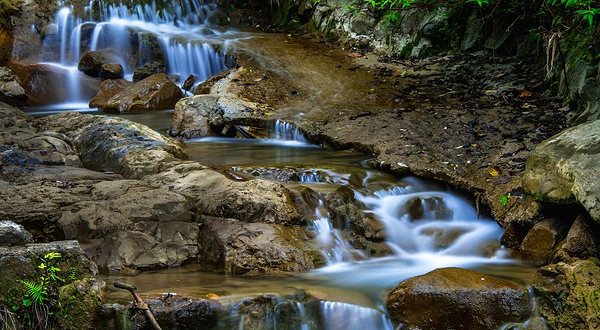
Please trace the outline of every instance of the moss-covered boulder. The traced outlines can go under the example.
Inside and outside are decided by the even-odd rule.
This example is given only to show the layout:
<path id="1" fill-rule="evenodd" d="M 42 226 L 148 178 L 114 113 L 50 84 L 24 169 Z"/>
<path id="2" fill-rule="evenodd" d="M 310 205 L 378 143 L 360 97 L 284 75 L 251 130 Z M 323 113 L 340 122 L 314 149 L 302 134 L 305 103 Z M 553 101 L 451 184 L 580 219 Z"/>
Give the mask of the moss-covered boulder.
<path id="1" fill-rule="evenodd" d="M 559 134 L 539 144 L 528 156 L 523 179 L 523 189 L 536 200 L 557 203 L 572 203 L 576 202 L 582 205 L 596 221 L 600 221 L 600 181 L 598 175 L 600 168 L 600 119 L 589 123 L 582 124 L 566 130 Z"/>
<path id="2" fill-rule="evenodd" d="M 101 309 L 101 301 L 105 285 L 98 275 L 98 270 L 96 266 L 85 254 L 76 241 L 60 241 L 51 243 L 6 247 L 0 247 L 0 307 L 11 311 L 23 326 L 34 326 L 47 322 L 49 329 L 95 329 Z M 46 291 L 39 300 L 34 297 L 32 286 L 39 286 L 39 290 Z M 54 271 L 48 270 L 54 266 Z"/>
<path id="3" fill-rule="evenodd" d="M 556 264 L 556 277 L 533 286 L 541 315 L 546 318 L 549 329 L 584 330 L 600 329 L 600 262 L 597 258 L 577 261 L 570 265 L 562 263 Z"/>

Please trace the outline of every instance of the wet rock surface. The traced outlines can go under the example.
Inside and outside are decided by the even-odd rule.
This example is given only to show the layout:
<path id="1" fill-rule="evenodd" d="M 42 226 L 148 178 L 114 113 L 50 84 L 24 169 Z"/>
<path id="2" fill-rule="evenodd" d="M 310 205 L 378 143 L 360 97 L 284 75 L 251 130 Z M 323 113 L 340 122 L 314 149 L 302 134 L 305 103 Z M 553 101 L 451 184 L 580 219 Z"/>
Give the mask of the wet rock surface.
<path id="1" fill-rule="evenodd" d="M 135 82 L 143 81 L 142 80 L 155 74 L 162 73 L 166 73 L 166 67 L 164 63 L 156 62 L 149 62 L 134 71 L 133 80 Z"/>
<path id="2" fill-rule="evenodd" d="M 304 219 L 290 192 L 279 183 L 260 179 L 233 181 L 224 174 L 195 162 L 185 161 L 186 156 L 176 140 L 163 136 L 147 127 L 122 118 L 86 115 L 71 112 L 35 119 L 14 108 L 0 104 L 0 125 L 5 128 L 0 133 L 1 160 L 0 195 L 5 202 L 0 210 L 0 220 L 12 220 L 31 232 L 36 242 L 68 238 L 79 240 L 87 254 L 106 272 L 126 272 L 131 269 L 163 268 L 203 259 L 202 253 L 226 255 L 227 267 L 213 260 L 206 266 L 237 273 L 255 273 L 309 270 L 319 264 L 321 256 L 307 241 L 311 239 L 302 227 Z M 221 237 L 208 216 L 228 218 L 234 224 Z M 257 241 L 238 240 L 238 236 L 256 238 Z M 257 256 L 258 251 L 264 252 L 266 256 Z"/>
<path id="3" fill-rule="evenodd" d="M 165 74 L 159 73 L 148 77 L 130 86 L 114 95 L 103 104 L 97 104 L 102 111 L 112 113 L 135 113 L 168 109 L 172 109 L 178 101 L 183 95 L 179 87 L 172 82 Z"/>
<path id="4" fill-rule="evenodd" d="M 536 147 L 527 159 L 527 166 L 523 179 L 523 186 L 526 192 L 538 200 L 556 203 L 569 203 L 576 202 L 582 205 L 595 220 L 600 221 L 600 184 L 597 177 L 598 167 L 600 163 L 600 119 L 573 127 L 545 141 Z"/>
<path id="5" fill-rule="evenodd" d="M 454 268 L 441 268 L 426 274 L 403 281 L 389 293 L 387 298 L 386 307 L 393 323 L 407 329 L 495 329 L 507 322 L 521 321 L 528 317 L 531 309 L 529 296 L 526 290 L 520 287 L 516 283 L 466 269 Z"/>
<path id="6" fill-rule="evenodd" d="M 100 77 L 103 70 L 103 65 L 110 65 L 115 63 L 119 63 L 121 59 L 119 57 L 118 53 L 113 49 L 108 48 L 106 49 L 93 51 L 89 51 L 83 54 L 78 64 L 78 70 L 83 72 L 87 75 L 94 77 Z"/>
<path id="7" fill-rule="evenodd" d="M 590 258 L 590 259 L 576 261 L 570 265 L 563 263 L 542 267 L 552 269 L 552 277 L 541 283 L 532 285 L 536 296 L 541 315 L 546 319 L 550 329 L 596 329 L 600 327 L 600 315 L 598 311 L 600 307 L 600 298 L 597 291 L 600 286 L 600 268 L 598 259 Z"/>
<path id="8" fill-rule="evenodd" d="M 119 64 L 114 64 L 106 63 L 108 64 L 103 64 L 100 71 L 100 77 L 103 79 L 122 79 L 124 76 L 124 72 L 123 67 Z"/>
<path id="9" fill-rule="evenodd" d="M 561 221 L 557 219 L 547 219 L 537 223 L 528 232 L 521 244 L 521 248 L 520 248 L 523 259 L 527 260 L 539 266 L 546 264 L 550 261 L 553 253 L 553 249 L 568 233 L 570 224 Z"/>
<path id="10" fill-rule="evenodd" d="M 126 80 L 120 79 L 107 79 L 100 84 L 99 90 L 97 94 L 91 100 L 89 104 L 90 108 L 100 107 L 108 103 L 109 100 L 115 95 L 132 85 L 132 83 Z"/>
<path id="11" fill-rule="evenodd" d="M 223 270 L 233 274 L 283 272 L 303 272 L 324 264 L 318 249 L 309 243 L 309 235 L 306 229 L 300 226 L 288 227 L 274 224 L 254 223 L 244 223 L 237 220 L 203 217 L 201 231 L 201 244 L 199 256 L 200 264 L 209 266 L 217 270 Z"/>

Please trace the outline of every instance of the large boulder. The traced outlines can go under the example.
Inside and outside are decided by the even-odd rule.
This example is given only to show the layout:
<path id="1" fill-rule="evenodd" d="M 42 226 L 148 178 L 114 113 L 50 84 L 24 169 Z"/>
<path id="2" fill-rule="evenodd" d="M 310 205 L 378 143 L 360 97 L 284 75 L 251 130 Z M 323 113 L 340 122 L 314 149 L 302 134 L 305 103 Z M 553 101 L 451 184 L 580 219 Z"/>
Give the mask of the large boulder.
<path id="1" fill-rule="evenodd" d="M 14 104 L 22 104 L 26 101 L 27 96 L 25 91 L 21 85 L 18 79 L 11 70 L 5 67 L 0 67 L 0 101 L 9 103 Z"/>
<path id="2" fill-rule="evenodd" d="M 120 57 L 117 51 L 108 47 L 107 49 L 86 52 L 81 58 L 78 64 L 78 70 L 83 72 L 87 75 L 94 77 L 99 77 L 101 73 L 103 65 L 108 64 L 120 63 L 121 61 Z"/>
<path id="3" fill-rule="evenodd" d="M 507 322 L 517 322 L 526 319 L 531 312 L 530 298 L 526 290 L 513 282 L 505 280 L 470 270 L 457 268 L 441 268 L 420 276 L 403 281 L 388 294 L 386 305 L 390 317 L 393 323 L 407 329 L 495 329 Z"/>
<path id="4" fill-rule="evenodd" d="M 133 83 L 126 80 L 120 79 L 109 79 L 103 81 L 100 85 L 98 93 L 94 97 L 89 103 L 89 107 L 92 108 L 100 107 L 107 103 L 113 96 L 122 91 L 130 87 Z"/>
<path id="5" fill-rule="evenodd" d="M 0 304 L 17 308 L 15 312 L 21 320 L 33 309 L 24 305 L 28 290 L 23 281 L 39 284 L 39 280 L 44 271 L 40 264 L 49 262 L 51 266 L 57 267 L 56 275 L 64 280 L 48 280 L 46 287 L 48 301 L 43 305 L 48 309 L 48 314 L 38 316 L 42 318 L 33 322 L 42 322 L 47 321 L 51 328 L 82 329 L 94 329 L 99 320 L 102 307 L 101 300 L 104 294 L 105 284 L 99 276 L 97 267 L 85 254 L 76 241 L 61 241 L 43 244 L 30 244 L 22 246 L 6 247 L 0 247 Z M 48 261 L 42 261 L 50 253 L 59 254 Z M 69 317 L 60 317 L 64 313 L 68 313 Z"/>
<path id="6" fill-rule="evenodd" d="M 67 78 L 71 73 L 66 69 L 62 67 L 39 63 L 14 62 L 14 61 L 6 64 L 18 78 L 27 95 L 27 105 L 33 106 L 37 106 L 60 103 L 69 101 L 73 98 L 70 94 L 72 87 Z M 96 94 L 100 81 L 94 78 L 81 74 L 78 78 L 78 86 L 79 90 L 78 95 L 81 99 L 90 99 Z"/>
<path id="7" fill-rule="evenodd" d="M 594 258 L 587 260 L 579 260 L 570 265 L 563 263 L 556 264 L 556 278 L 550 278 L 543 282 L 532 285 L 540 313 L 547 321 L 548 329 L 575 330 L 591 330 L 600 329 L 600 262 Z"/>
<path id="8" fill-rule="evenodd" d="M 318 250 L 310 245 L 307 230 L 303 227 L 288 227 L 274 224 L 254 223 L 245 223 L 237 220 L 203 217 L 201 232 L 199 260 L 200 264 L 233 274 L 284 272 L 303 272 L 315 268 L 323 263 L 323 259 Z"/>
<path id="9" fill-rule="evenodd" d="M 260 121 L 263 111 L 259 111 L 254 103 L 242 100 L 233 96 L 223 96 L 210 94 L 208 95 L 198 95 L 182 99 L 175 106 L 175 110 L 170 131 L 170 135 L 182 138 L 192 138 L 216 135 L 222 131 L 226 124 L 239 124 L 255 126 L 261 126 Z"/>
<path id="10" fill-rule="evenodd" d="M 589 213 L 593 219 L 600 222 L 600 181 L 598 177 L 600 158 L 600 119 L 570 128 L 538 145 L 528 156 L 523 179 L 523 189 L 536 200 L 558 203 L 568 203 L 579 202 Z"/>
<path id="11" fill-rule="evenodd" d="M 105 112 L 116 113 L 134 113 L 159 110 L 172 109 L 175 105 L 183 96 L 183 94 L 178 86 L 174 83 L 163 73 L 159 73 L 148 77 L 143 80 L 136 83 L 114 95 L 103 104 L 97 106 Z"/>

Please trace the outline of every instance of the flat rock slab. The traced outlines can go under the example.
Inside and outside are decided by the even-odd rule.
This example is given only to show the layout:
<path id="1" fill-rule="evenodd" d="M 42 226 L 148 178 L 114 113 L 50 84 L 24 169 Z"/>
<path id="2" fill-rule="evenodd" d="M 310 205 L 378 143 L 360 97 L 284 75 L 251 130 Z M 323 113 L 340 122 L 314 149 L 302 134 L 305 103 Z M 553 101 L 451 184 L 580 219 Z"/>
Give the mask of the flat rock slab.
<path id="1" fill-rule="evenodd" d="M 387 298 L 386 307 L 393 323 L 397 325 L 402 324 L 404 329 L 495 329 L 507 322 L 517 322 L 526 319 L 531 312 L 530 298 L 526 290 L 520 287 L 516 283 L 470 270 L 458 268 L 440 268 L 421 276 L 409 279 L 402 282 L 390 292 Z"/>
<path id="2" fill-rule="evenodd" d="M 573 127 L 539 144 L 530 154 L 527 159 L 526 168 L 523 179 L 523 186 L 526 192 L 538 200 L 556 203 L 571 203 L 576 202 L 582 205 L 596 221 L 600 222 L 600 180 L 597 175 L 600 171 L 600 119 L 592 122 Z"/>

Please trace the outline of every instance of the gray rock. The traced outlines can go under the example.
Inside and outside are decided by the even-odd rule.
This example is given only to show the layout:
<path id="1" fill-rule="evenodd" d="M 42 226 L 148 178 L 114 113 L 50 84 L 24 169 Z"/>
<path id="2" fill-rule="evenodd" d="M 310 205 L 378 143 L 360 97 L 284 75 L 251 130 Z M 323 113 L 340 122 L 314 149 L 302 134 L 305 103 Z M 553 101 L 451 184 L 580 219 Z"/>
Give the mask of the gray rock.
<path id="1" fill-rule="evenodd" d="M 386 307 L 392 322 L 396 325 L 402 324 L 402 329 L 495 329 L 505 323 L 522 321 L 528 317 L 531 310 L 530 299 L 526 290 L 520 287 L 516 283 L 466 269 L 454 268 L 441 268 L 420 276 L 403 281 L 389 293 L 386 302 Z"/>
<path id="2" fill-rule="evenodd" d="M 158 73 L 166 73 L 166 67 L 163 63 L 157 62 L 150 62 L 143 65 L 142 67 L 135 69 L 133 76 L 133 81 L 138 82 L 146 78 Z"/>
<path id="3" fill-rule="evenodd" d="M 523 179 L 523 185 L 525 192 L 537 200 L 558 203 L 568 203 L 577 202 L 582 205 L 595 220 L 600 222 L 600 182 L 598 178 L 600 159 L 600 119 L 592 122 L 570 128 L 538 145 L 528 156 Z"/>
<path id="4" fill-rule="evenodd" d="M 242 100 L 233 96 L 222 96 L 210 94 L 208 95 L 197 95 L 180 100 L 175 106 L 175 111 L 170 131 L 170 135 L 182 138 L 186 138 L 203 137 L 220 133 L 226 124 L 256 125 L 261 119 L 262 115 L 254 103 Z"/>
<path id="5" fill-rule="evenodd" d="M 20 84 L 19 79 L 15 76 L 11 70 L 5 67 L 0 67 L 0 101 L 7 102 L 14 104 L 23 104 L 27 97 L 26 93 L 24 89 Z"/>
<path id="6" fill-rule="evenodd" d="M 33 236 L 22 226 L 11 221 L 0 221 L 0 246 L 4 246 L 23 245 L 33 242 Z"/>

